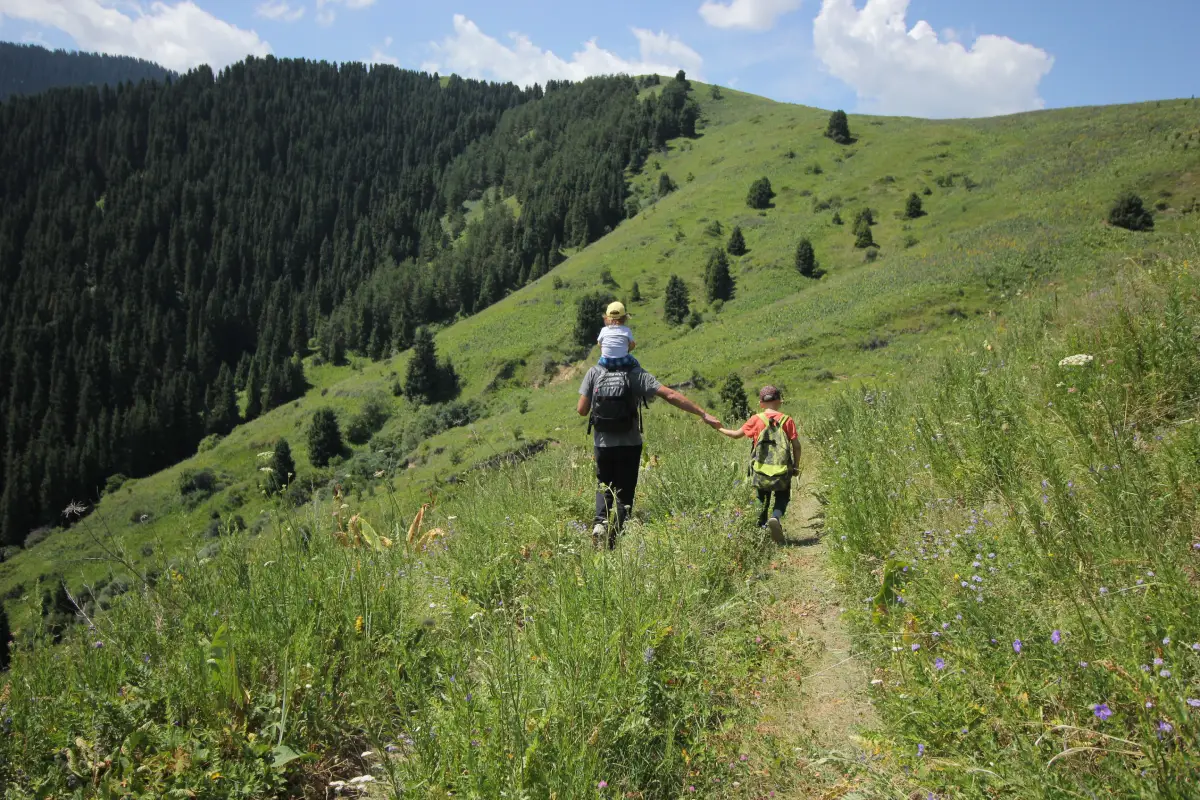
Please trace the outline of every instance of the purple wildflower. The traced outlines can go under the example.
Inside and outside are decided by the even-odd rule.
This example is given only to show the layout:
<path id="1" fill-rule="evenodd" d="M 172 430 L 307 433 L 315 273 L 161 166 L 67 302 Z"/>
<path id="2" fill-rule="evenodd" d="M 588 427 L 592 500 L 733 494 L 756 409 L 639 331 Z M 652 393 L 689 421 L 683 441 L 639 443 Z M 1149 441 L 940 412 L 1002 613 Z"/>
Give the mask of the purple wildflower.
<path id="1" fill-rule="evenodd" d="M 1093 706 L 1095 716 L 1102 721 L 1106 720 L 1113 714 L 1107 703 L 1101 703 Z"/>
<path id="2" fill-rule="evenodd" d="M 1086 668 L 1089 666 L 1089 662 L 1085 661 L 1080 661 L 1078 665 L 1082 668 Z"/>
<path id="3" fill-rule="evenodd" d="M 934 665 L 936 670 L 943 670 L 945 667 L 945 663 L 943 658 L 939 657 L 935 661 Z"/>
<path id="4" fill-rule="evenodd" d="M 1186 701 L 1189 706 L 1195 708 L 1200 708 L 1200 700 L 1188 698 Z"/>
<path id="5" fill-rule="evenodd" d="M 1058 645 L 1061 640 L 1061 633 L 1057 628 L 1051 632 L 1050 638 L 1053 644 Z"/>
<path id="6" fill-rule="evenodd" d="M 1169 636 L 1163 638 L 1162 643 L 1164 645 L 1168 645 L 1172 642 Z"/>
<path id="7" fill-rule="evenodd" d="M 913 643 L 911 647 L 912 651 L 916 652 L 920 649 L 920 645 L 916 643 Z"/>
<path id="8" fill-rule="evenodd" d="M 1162 666 L 1164 663 L 1163 659 L 1159 657 L 1156 657 L 1153 661 L 1154 665 L 1157 666 Z"/>
<path id="9" fill-rule="evenodd" d="M 1015 653 L 1021 653 L 1022 648 L 1022 644 L 1021 640 L 1017 639 L 1013 641 L 1012 647 Z"/>
<path id="10" fill-rule="evenodd" d="M 1104 588 L 1103 586 L 1099 588 L 1099 594 L 1102 595 L 1107 595 L 1109 590 L 1105 586 Z"/>
<path id="11" fill-rule="evenodd" d="M 918 744 L 917 753 L 918 757 L 923 757 L 925 749 L 925 744 Z"/>
<path id="12" fill-rule="evenodd" d="M 1167 669 L 1163 669 L 1159 671 L 1159 676 L 1163 678 L 1170 678 L 1172 673 Z"/>
<path id="13" fill-rule="evenodd" d="M 1169 733 L 1173 731 L 1173 726 L 1165 720 L 1160 720 L 1158 724 L 1158 730 L 1162 733 Z"/>

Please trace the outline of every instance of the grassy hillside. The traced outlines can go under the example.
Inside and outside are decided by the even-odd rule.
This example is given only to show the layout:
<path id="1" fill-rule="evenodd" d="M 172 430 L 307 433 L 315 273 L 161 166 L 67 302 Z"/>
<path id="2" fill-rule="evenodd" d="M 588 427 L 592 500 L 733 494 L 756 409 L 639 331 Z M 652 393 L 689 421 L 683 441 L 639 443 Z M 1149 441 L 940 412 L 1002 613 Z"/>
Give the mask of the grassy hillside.
<path id="1" fill-rule="evenodd" d="M 631 181 L 644 210 L 534 284 L 438 333 L 438 346 L 464 377 L 464 399 L 485 407 L 487 416 L 468 426 L 430 435 L 430 415 L 390 396 L 393 384 L 403 376 L 407 353 L 376 363 L 356 358 L 350 367 L 307 366 L 312 389 L 304 398 L 237 429 L 212 449 L 162 473 L 125 484 L 99 502 L 88 533 L 82 528 L 57 533 L 0 565 L 0 586 L 15 617 L 26 618 L 38 579 L 65 577 L 72 586 L 115 572 L 105 551 L 119 547 L 139 569 L 163 570 L 167 557 L 200 551 L 234 517 L 254 528 L 267 504 L 258 488 L 263 453 L 281 436 L 289 437 L 305 485 L 330 486 L 339 481 L 375 514 L 395 500 L 408 515 L 431 490 L 442 497 L 455 489 L 444 481 L 476 464 L 545 438 L 582 443 L 584 426 L 572 412 L 580 365 L 570 359 L 575 297 L 602 287 L 601 275 L 611 273 L 614 294 L 627 299 L 636 280 L 644 300 L 630 304 L 642 362 L 666 382 L 681 383 L 696 375 L 710 384 L 736 372 L 752 387 L 767 380 L 784 386 L 796 411 L 849 385 L 895 376 L 970 316 L 998 311 L 1031 285 L 1091 278 L 1138 252 L 1155 250 L 1198 225 L 1195 196 L 1200 194 L 1200 115 L 1191 101 L 1046 112 L 969 123 L 851 117 L 856 143 L 843 147 L 822 136 L 828 112 L 769 101 L 729 90 L 717 101 L 702 84 L 694 84 L 707 121 L 698 139 L 677 141 Z M 371 394 L 382 394 L 396 411 L 370 447 L 359 447 L 355 458 L 330 470 L 310 467 L 303 434 L 314 409 L 329 405 L 346 421 Z M 723 244 L 734 224 L 743 227 L 749 253 L 732 261 L 737 296 L 718 310 L 703 302 L 702 274 L 709 249 Z M 1117 192 L 1130 188 L 1162 206 L 1154 233 L 1135 234 L 1105 226 L 1103 218 Z M 696 329 L 662 321 L 662 291 L 671 273 L 685 278 L 702 321 Z M 223 489 L 186 505 L 177 488 L 181 471 L 213 469 Z M 869 264 L 850 230 L 856 210 L 873 208 L 878 259 Z M 804 279 L 791 266 L 799 237 L 812 238 L 825 278 Z M 755 211 L 744 202 L 750 181 L 767 175 L 777 193 L 771 209 Z M 926 190 L 923 218 L 899 219 L 908 195 Z M 655 200 L 660 171 L 669 173 L 679 190 Z M 711 388 L 692 391 L 701 401 L 714 405 L 717 392 Z M 652 432 L 667 411 L 654 410 L 648 423 Z M 818 212 L 815 201 L 834 203 Z"/>

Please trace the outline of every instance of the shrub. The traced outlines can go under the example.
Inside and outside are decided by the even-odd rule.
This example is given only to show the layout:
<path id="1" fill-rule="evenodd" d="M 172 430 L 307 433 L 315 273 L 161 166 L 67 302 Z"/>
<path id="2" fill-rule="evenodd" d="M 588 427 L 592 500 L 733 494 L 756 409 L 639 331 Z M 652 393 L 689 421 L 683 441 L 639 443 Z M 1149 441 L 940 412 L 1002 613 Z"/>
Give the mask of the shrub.
<path id="1" fill-rule="evenodd" d="M 109 477 L 106 482 L 103 493 L 105 495 L 111 495 L 120 489 L 128 480 L 127 476 L 118 473 Z"/>
<path id="2" fill-rule="evenodd" d="M 759 209 L 766 209 L 770 207 L 771 201 L 775 194 L 767 177 L 762 177 L 751 184 L 747 197 L 747 205 L 752 208 Z"/>
<path id="3" fill-rule="evenodd" d="M 813 162 L 805 167 L 804 171 L 806 174 L 817 175 L 823 174 L 823 168 L 819 163 Z"/>
<path id="4" fill-rule="evenodd" d="M 642 296 L 640 292 L 640 288 L 636 280 L 634 281 L 631 288 L 630 297 L 631 303 L 637 303 L 642 301 Z"/>
<path id="5" fill-rule="evenodd" d="M 561 277 L 556 275 L 552 279 L 552 288 L 557 291 L 563 289 L 565 285 Z"/>
<path id="6" fill-rule="evenodd" d="M 853 141 L 848 124 L 848 118 L 843 110 L 836 110 L 831 115 L 824 135 L 839 144 L 849 144 Z"/>
<path id="7" fill-rule="evenodd" d="M 833 372 L 827 369 L 821 369 L 814 374 L 814 380 L 825 382 L 832 381 L 836 377 Z"/>
<path id="8" fill-rule="evenodd" d="M 710 253 L 705 272 L 705 284 L 708 302 L 716 300 L 729 301 L 733 296 L 735 284 L 729 270 L 728 258 L 723 250 L 714 248 Z"/>
<path id="9" fill-rule="evenodd" d="M 310 462 L 317 467 L 326 467 L 332 458 L 343 454 L 345 448 L 336 416 L 332 409 L 324 408 L 315 411 L 307 434 Z"/>
<path id="10" fill-rule="evenodd" d="M 720 391 L 720 398 L 723 408 L 727 413 L 731 421 L 725 424 L 732 425 L 734 421 L 747 419 L 750 415 L 750 409 L 743 381 L 737 373 L 731 373 L 722 384 Z"/>
<path id="11" fill-rule="evenodd" d="M 672 274 L 668 281 L 664 297 L 664 318 L 670 325 L 676 325 L 685 321 L 689 313 L 689 293 L 686 285 L 679 276 Z"/>
<path id="12" fill-rule="evenodd" d="M 23 546 L 25 549 L 29 549 L 37 545 L 46 539 L 55 530 L 50 526 L 44 526 L 30 531 L 24 539 Z"/>
<path id="13" fill-rule="evenodd" d="M 674 191 L 677 187 L 670 177 L 668 173 L 664 172 L 660 174 L 657 187 L 657 193 L 659 197 L 664 197 Z"/>
<path id="14" fill-rule="evenodd" d="M 199 502 L 215 493 L 220 487 L 216 476 L 211 469 L 204 468 L 196 470 L 185 470 L 181 472 L 177 480 L 177 486 L 181 497 L 194 503 Z"/>
<path id="15" fill-rule="evenodd" d="M 919 195 L 915 192 L 909 195 L 906 205 L 904 215 L 906 219 L 915 219 L 924 215 L 923 204 Z"/>
<path id="16" fill-rule="evenodd" d="M 600 276 L 600 282 L 606 286 L 613 288 L 618 286 L 609 268 L 606 267 L 602 269 Z"/>
<path id="17" fill-rule="evenodd" d="M 1153 214 L 1144 207 L 1142 198 L 1130 192 L 1126 192 L 1119 196 L 1109 212 L 1108 220 L 1112 225 L 1132 231 L 1145 231 L 1153 229 L 1154 225 Z"/>
<path id="18" fill-rule="evenodd" d="M 705 233 L 712 236 L 718 236 L 722 235 L 723 231 L 722 223 L 718 220 L 714 220 L 708 224 L 705 229 Z"/>
<path id="19" fill-rule="evenodd" d="M 932 190 L 928 186 L 924 186 L 922 190 L 922 195 L 927 196 L 932 196 Z"/>
<path id="20" fill-rule="evenodd" d="M 740 226 L 735 226 L 732 231 L 726 247 L 727 252 L 731 255 L 738 256 L 744 255 L 747 251 L 743 234 Z"/>
<path id="21" fill-rule="evenodd" d="M 197 453 L 204 453 L 210 451 L 215 448 L 224 437 L 220 434 L 214 433 L 202 438 L 197 447 Z"/>
<path id="22" fill-rule="evenodd" d="M 832 223 L 839 226 L 844 224 L 839 212 L 835 211 L 831 219 Z"/>
<path id="23" fill-rule="evenodd" d="M 702 324 L 703 319 L 700 313 L 693 309 L 687 319 L 688 326 L 693 329 Z"/>
<path id="24" fill-rule="evenodd" d="M 912 234 L 908 234 L 903 241 L 903 246 L 906 248 L 910 248 L 916 245 L 919 241 Z"/>
<path id="25" fill-rule="evenodd" d="M 877 259 L 879 254 L 879 250 L 876 246 L 871 246 L 866 249 L 865 256 L 865 261 L 868 263 L 874 263 Z"/>
<path id="26" fill-rule="evenodd" d="M 795 265 L 798 272 L 805 277 L 813 277 L 816 272 L 818 265 L 814 249 L 811 242 L 808 238 L 802 238 L 797 245 L 795 253 Z"/>

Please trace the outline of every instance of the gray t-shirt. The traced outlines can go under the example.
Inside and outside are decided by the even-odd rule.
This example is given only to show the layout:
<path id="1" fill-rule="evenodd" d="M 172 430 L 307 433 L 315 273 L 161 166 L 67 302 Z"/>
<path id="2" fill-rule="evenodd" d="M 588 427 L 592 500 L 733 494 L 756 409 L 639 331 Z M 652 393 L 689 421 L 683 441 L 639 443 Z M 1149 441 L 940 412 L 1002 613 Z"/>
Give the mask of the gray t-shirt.
<path id="1" fill-rule="evenodd" d="M 635 427 L 632 431 L 620 433 L 593 431 L 594 441 L 596 448 L 642 445 L 642 433 Z M 635 367 L 629 374 L 631 386 L 636 394 L 649 400 L 653 399 L 661 385 L 655 377 L 640 367 Z M 593 365 L 585 375 L 579 390 L 580 395 L 591 397 L 596 379 L 607 370 L 597 365 Z"/>

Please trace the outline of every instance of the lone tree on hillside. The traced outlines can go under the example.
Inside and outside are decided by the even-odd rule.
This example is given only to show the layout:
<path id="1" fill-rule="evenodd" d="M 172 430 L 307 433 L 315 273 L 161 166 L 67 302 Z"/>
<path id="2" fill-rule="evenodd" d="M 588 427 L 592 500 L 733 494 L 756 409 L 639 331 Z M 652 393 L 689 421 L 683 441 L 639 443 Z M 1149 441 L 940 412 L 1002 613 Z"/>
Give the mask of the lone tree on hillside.
<path id="1" fill-rule="evenodd" d="M 730 418 L 736 420 L 746 420 L 750 415 L 750 410 L 744 385 L 740 377 L 735 373 L 731 373 L 724 381 L 720 390 L 720 399 Z"/>
<path id="2" fill-rule="evenodd" d="M 817 275 L 818 264 L 815 255 L 814 249 L 811 242 L 808 238 L 802 238 L 797 245 L 795 256 L 795 262 L 796 268 L 801 275 L 811 278 Z"/>
<path id="3" fill-rule="evenodd" d="M 910 219 L 915 219 L 924 215 L 923 204 L 919 195 L 915 192 L 910 195 L 907 201 L 905 211 L 905 218 Z"/>
<path id="4" fill-rule="evenodd" d="M 853 140 L 849 128 L 847 116 L 843 110 L 836 110 L 831 115 L 829 119 L 826 131 L 824 135 L 839 144 L 850 144 Z"/>
<path id="5" fill-rule="evenodd" d="M 731 255 L 740 256 L 746 253 L 746 247 L 744 237 L 742 232 L 740 226 L 735 226 L 732 231 L 726 247 L 727 252 Z"/>
<path id="6" fill-rule="evenodd" d="M 715 248 L 711 251 L 706 267 L 705 280 L 707 299 L 711 302 L 716 300 L 729 301 L 733 296 L 735 284 L 729 270 L 728 258 L 723 250 Z"/>
<path id="7" fill-rule="evenodd" d="M 690 81 L 686 77 L 686 73 L 683 69 L 678 70 L 674 80 L 681 84 L 687 91 L 691 89 Z"/>
<path id="8" fill-rule="evenodd" d="M 344 446 L 340 429 L 336 416 L 331 408 L 322 408 L 315 412 L 307 434 L 308 441 L 310 462 L 317 467 L 326 467 L 331 459 L 342 454 Z"/>
<path id="9" fill-rule="evenodd" d="M 1110 224 L 1133 231 L 1144 231 L 1153 229 L 1154 222 L 1152 213 L 1144 207 L 1143 200 L 1137 195 L 1129 192 L 1120 195 L 1110 210 L 1108 217 Z"/>
<path id="10" fill-rule="evenodd" d="M 760 209 L 765 209 L 770 207 L 771 201 L 775 194 L 767 177 L 763 177 L 751 183 L 747 198 L 747 203 L 751 208 Z"/>
<path id="11" fill-rule="evenodd" d="M 0 603 L 0 672 L 7 670 L 10 662 L 10 646 L 11 632 L 8 618 L 2 603 Z"/>
<path id="12" fill-rule="evenodd" d="M 458 377 L 450 361 L 440 362 L 436 359 L 435 345 L 432 333 L 425 326 L 417 329 L 414 339 L 412 356 L 407 366 L 403 390 L 406 397 L 416 403 L 429 404 L 451 399 L 458 394 Z"/>
<path id="13" fill-rule="evenodd" d="M 578 298 L 576 302 L 576 318 L 573 337 L 577 345 L 582 348 L 590 348 L 594 344 L 601 329 L 604 325 L 603 317 L 611 298 L 609 294 L 597 292 Z"/>
<path id="14" fill-rule="evenodd" d="M 637 281 L 634 281 L 631 288 L 630 295 L 630 303 L 638 303 L 642 301 L 642 297 L 639 286 Z"/>
<path id="15" fill-rule="evenodd" d="M 664 297 L 664 318 L 670 324 L 675 325 L 680 324 L 687 319 L 689 312 L 689 294 L 686 284 L 676 275 L 671 275 L 667 284 Z"/>
<path id="16" fill-rule="evenodd" d="M 280 438 L 275 445 L 268 467 L 270 471 L 264 488 L 271 494 L 275 494 L 283 490 L 296 475 L 296 466 L 290 450 L 290 446 L 286 438 Z"/>
<path id="17" fill-rule="evenodd" d="M 871 228 L 868 224 L 861 224 L 856 226 L 855 233 L 856 234 L 855 247 L 860 249 L 873 247 L 875 244 Z"/>
<path id="18" fill-rule="evenodd" d="M 664 197 L 675 190 L 677 186 L 666 172 L 662 172 L 658 182 L 658 190 L 657 192 L 659 197 Z"/>

